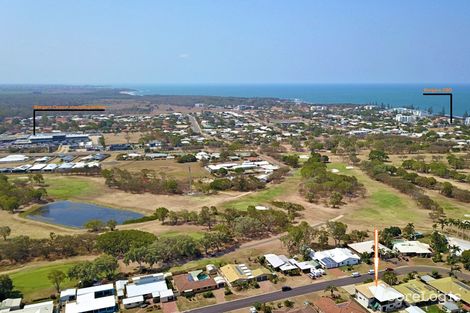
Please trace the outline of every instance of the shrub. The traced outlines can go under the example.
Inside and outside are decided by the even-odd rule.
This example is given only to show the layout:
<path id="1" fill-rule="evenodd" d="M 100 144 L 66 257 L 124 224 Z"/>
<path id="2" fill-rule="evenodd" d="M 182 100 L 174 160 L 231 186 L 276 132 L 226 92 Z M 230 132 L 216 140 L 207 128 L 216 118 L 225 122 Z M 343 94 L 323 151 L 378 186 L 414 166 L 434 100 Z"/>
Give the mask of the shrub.
<path id="1" fill-rule="evenodd" d="M 206 291 L 208 292 L 204 292 L 203 295 L 204 298 L 213 298 L 214 296 L 213 292 L 211 291 Z"/>

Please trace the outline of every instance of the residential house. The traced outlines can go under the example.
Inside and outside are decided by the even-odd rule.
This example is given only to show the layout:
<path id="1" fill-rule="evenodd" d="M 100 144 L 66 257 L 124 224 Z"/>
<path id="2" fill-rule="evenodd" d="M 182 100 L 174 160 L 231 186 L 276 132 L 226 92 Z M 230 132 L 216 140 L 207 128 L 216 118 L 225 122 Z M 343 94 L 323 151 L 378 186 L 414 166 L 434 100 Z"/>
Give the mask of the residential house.
<path id="1" fill-rule="evenodd" d="M 174 299 L 174 295 L 172 290 L 168 288 L 165 277 L 164 273 L 160 273 L 151 275 L 132 278 L 132 283 L 128 283 L 126 286 L 126 298 L 132 298 L 142 296 L 146 299 L 153 299 L 154 302 L 167 302 Z"/>
<path id="2" fill-rule="evenodd" d="M 432 254 L 432 252 L 429 245 L 418 241 L 405 241 L 401 242 L 398 242 L 393 245 L 393 250 L 398 252 L 402 255 L 409 256 L 411 256 L 430 257 Z"/>
<path id="3" fill-rule="evenodd" d="M 405 300 L 408 304 L 412 305 L 416 305 L 420 304 L 425 305 L 436 303 L 438 298 L 438 292 L 433 288 L 431 288 L 426 284 L 420 280 L 414 279 L 401 284 L 394 287 L 397 291 L 401 293 L 405 296 Z"/>
<path id="4" fill-rule="evenodd" d="M 65 313 L 83 313 L 87 312 L 98 313 L 113 313 L 118 311 L 116 303 L 115 292 L 113 284 L 107 284 L 85 288 L 77 289 L 76 294 L 75 301 L 67 302 L 65 306 Z"/>
<path id="5" fill-rule="evenodd" d="M 348 244 L 348 247 L 359 254 L 367 253 L 372 254 L 374 253 L 374 240 L 368 240 L 370 241 L 359 242 Z M 379 243 L 379 255 L 381 251 L 384 252 L 391 252 L 391 250 L 385 246 Z"/>
<path id="6" fill-rule="evenodd" d="M 194 271 L 184 274 L 178 275 L 173 277 L 173 284 L 180 295 L 197 293 L 215 289 L 218 288 L 216 281 L 201 270 Z"/>
<path id="7" fill-rule="evenodd" d="M 328 297 L 323 297 L 311 303 L 314 309 L 314 312 L 321 313 L 367 313 L 367 311 L 356 302 L 352 300 L 340 303 L 337 303 Z"/>
<path id="8" fill-rule="evenodd" d="M 365 308 L 374 310 L 382 312 L 389 312 L 397 310 L 401 308 L 404 304 L 404 295 L 384 282 L 379 280 L 377 287 L 374 282 L 358 285 L 355 286 L 355 299 Z"/>
<path id="9" fill-rule="evenodd" d="M 10 312 L 10 310 L 14 312 L 15 313 L 53 313 L 54 311 L 54 305 L 53 301 L 46 301 L 48 302 L 43 302 L 32 304 L 26 305 L 21 309 L 16 309 L 13 311 L 13 309 L 0 309 L 0 312 L 5 313 Z"/>
<path id="10" fill-rule="evenodd" d="M 297 266 L 292 264 L 288 258 L 284 255 L 268 254 L 264 255 L 266 262 L 271 268 L 277 271 L 280 271 L 284 273 L 287 273 L 293 270 L 297 270 Z"/>
<path id="11" fill-rule="evenodd" d="M 461 302 L 469 306 L 470 304 L 470 286 L 467 285 L 453 277 L 446 277 L 444 278 L 436 279 L 428 282 L 429 285 L 433 287 L 441 293 L 445 295 L 447 299 L 457 302 Z"/>
<path id="12" fill-rule="evenodd" d="M 313 259 L 318 261 L 323 268 L 333 268 L 358 264 L 360 261 L 360 257 L 353 253 L 347 248 L 336 248 L 334 249 L 316 252 L 312 251 L 310 253 L 310 257 Z"/>
<path id="13" fill-rule="evenodd" d="M 228 264 L 220 268 L 220 274 L 224 277 L 226 282 L 231 286 L 253 281 L 261 281 L 268 280 L 272 275 L 271 271 L 263 267 L 258 268 L 254 270 L 249 269 L 245 264 Z"/>

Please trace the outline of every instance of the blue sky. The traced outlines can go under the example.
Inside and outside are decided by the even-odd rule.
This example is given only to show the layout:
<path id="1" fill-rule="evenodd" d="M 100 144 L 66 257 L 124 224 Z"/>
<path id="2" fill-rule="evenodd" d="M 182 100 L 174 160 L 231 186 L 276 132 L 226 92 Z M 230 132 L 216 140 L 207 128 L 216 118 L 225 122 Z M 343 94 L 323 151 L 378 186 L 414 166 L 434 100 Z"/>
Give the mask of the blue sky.
<path id="1" fill-rule="evenodd" d="M 389 1 L 282 0 L 173 0 L 169 1 L 69 0 L 46 1 L 42 0 L 0 0 L 0 83 L 120 84 L 125 83 L 328 83 L 447 82 L 470 83 L 470 1 L 393 0 Z"/>

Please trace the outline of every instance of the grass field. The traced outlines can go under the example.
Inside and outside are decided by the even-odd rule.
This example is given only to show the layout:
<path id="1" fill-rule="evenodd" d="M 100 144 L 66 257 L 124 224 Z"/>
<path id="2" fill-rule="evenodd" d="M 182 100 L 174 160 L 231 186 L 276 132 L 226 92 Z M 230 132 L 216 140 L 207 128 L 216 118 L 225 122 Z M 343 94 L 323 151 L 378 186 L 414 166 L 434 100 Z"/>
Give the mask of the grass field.
<path id="1" fill-rule="evenodd" d="M 47 277 L 50 272 L 54 270 L 59 270 L 67 273 L 68 269 L 78 262 L 71 262 L 67 263 L 55 264 L 46 266 L 23 269 L 17 272 L 10 274 L 9 275 L 12 280 L 16 290 L 22 291 L 25 301 L 33 301 L 38 299 L 47 298 L 52 294 L 55 293 L 55 289 Z M 61 287 L 64 288 L 75 286 L 77 282 L 66 279 Z"/>
<path id="2" fill-rule="evenodd" d="M 447 217 L 459 219 L 468 219 L 468 216 L 464 216 L 470 214 L 469 205 L 465 203 L 457 201 L 454 199 L 445 197 L 436 191 L 428 191 L 427 193 L 431 198 L 439 203 L 442 207 Z"/>
<path id="3" fill-rule="evenodd" d="M 347 169 L 344 163 L 337 162 L 328 164 L 328 168 L 334 168 L 338 170 L 340 174 L 353 175 L 364 185 L 367 191 L 365 198 L 360 200 L 354 204 L 353 210 L 346 214 L 344 221 L 353 225 L 361 225 L 365 227 L 378 226 L 382 225 L 387 227 L 391 224 L 399 226 L 403 226 L 411 222 L 421 228 L 431 228 L 432 223 L 429 218 L 427 211 L 418 207 L 414 200 L 409 197 L 386 185 L 371 179 L 358 168 Z"/>
<path id="4" fill-rule="evenodd" d="M 191 237 L 196 240 L 198 240 L 202 238 L 204 234 L 203 232 L 199 232 L 183 231 L 173 230 L 175 231 L 170 231 L 162 233 L 157 236 L 162 237 L 174 237 L 180 235 L 186 235 Z"/>
<path id="5" fill-rule="evenodd" d="M 202 166 L 200 162 L 186 163 L 179 163 L 174 160 L 152 160 L 130 161 L 118 161 L 111 158 L 103 162 L 103 168 L 109 168 L 116 167 L 130 171 L 140 171 L 144 169 L 154 170 L 155 172 L 160 173 L 182 180 L 189 180 L 189 166 L 191 169 L 191 175 L 193 179 L 205 177 L 209 177 L 210 175 L 208 171 Z"/>
<path id="6" fill-rule="evenodd" d="M 300 175 L 300 171 L 296 170 L 292 176 L 288 176 L 285 181 L 279 184 L 275 185 L 269 185 L 265 190 L 254 192 L 246 196 L 241 197 L 235 200 L 228 201 L 222 204 L 224 208 L 233 208 L 241 210 L 246 210 L 248 206 L 252 205 L 269 204 L 269 202 L 283 195 L 291 193 L 298 193 L 298 185 L 301 179 Z"/>
<path id="7" fill-rule="evenodd" d="M 60 176 L 44 175 L 47 187 L 46 188 L 49 196 L 58 199 L 70 199 L 99 194 L 99 191 L 102 190 L 102 186 L 94 181 L 86 178 L 77 177 L 69 176 Z"/>

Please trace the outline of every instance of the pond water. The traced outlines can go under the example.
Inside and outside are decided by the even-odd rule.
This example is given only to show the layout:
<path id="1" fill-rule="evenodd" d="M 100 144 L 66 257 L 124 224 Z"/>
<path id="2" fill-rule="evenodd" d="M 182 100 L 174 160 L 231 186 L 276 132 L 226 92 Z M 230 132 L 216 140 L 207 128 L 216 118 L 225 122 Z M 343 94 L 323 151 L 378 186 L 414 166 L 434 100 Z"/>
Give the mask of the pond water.
<path id="1" fill-rule="evenodd" d="M 110 220 L 115 220 L 118 224 L 122 224 L 126 220 L 139 218 L 143 216 L 142 214 L 131 211 L 129 211 L 104 207 L 92 204 L 68 201 L 59 201 L 50 203 L 27 215 L 29 219 L 72 227 L 82 228 L 85 223 L 90 220 L 99 220 L 105 223 Z"/>

